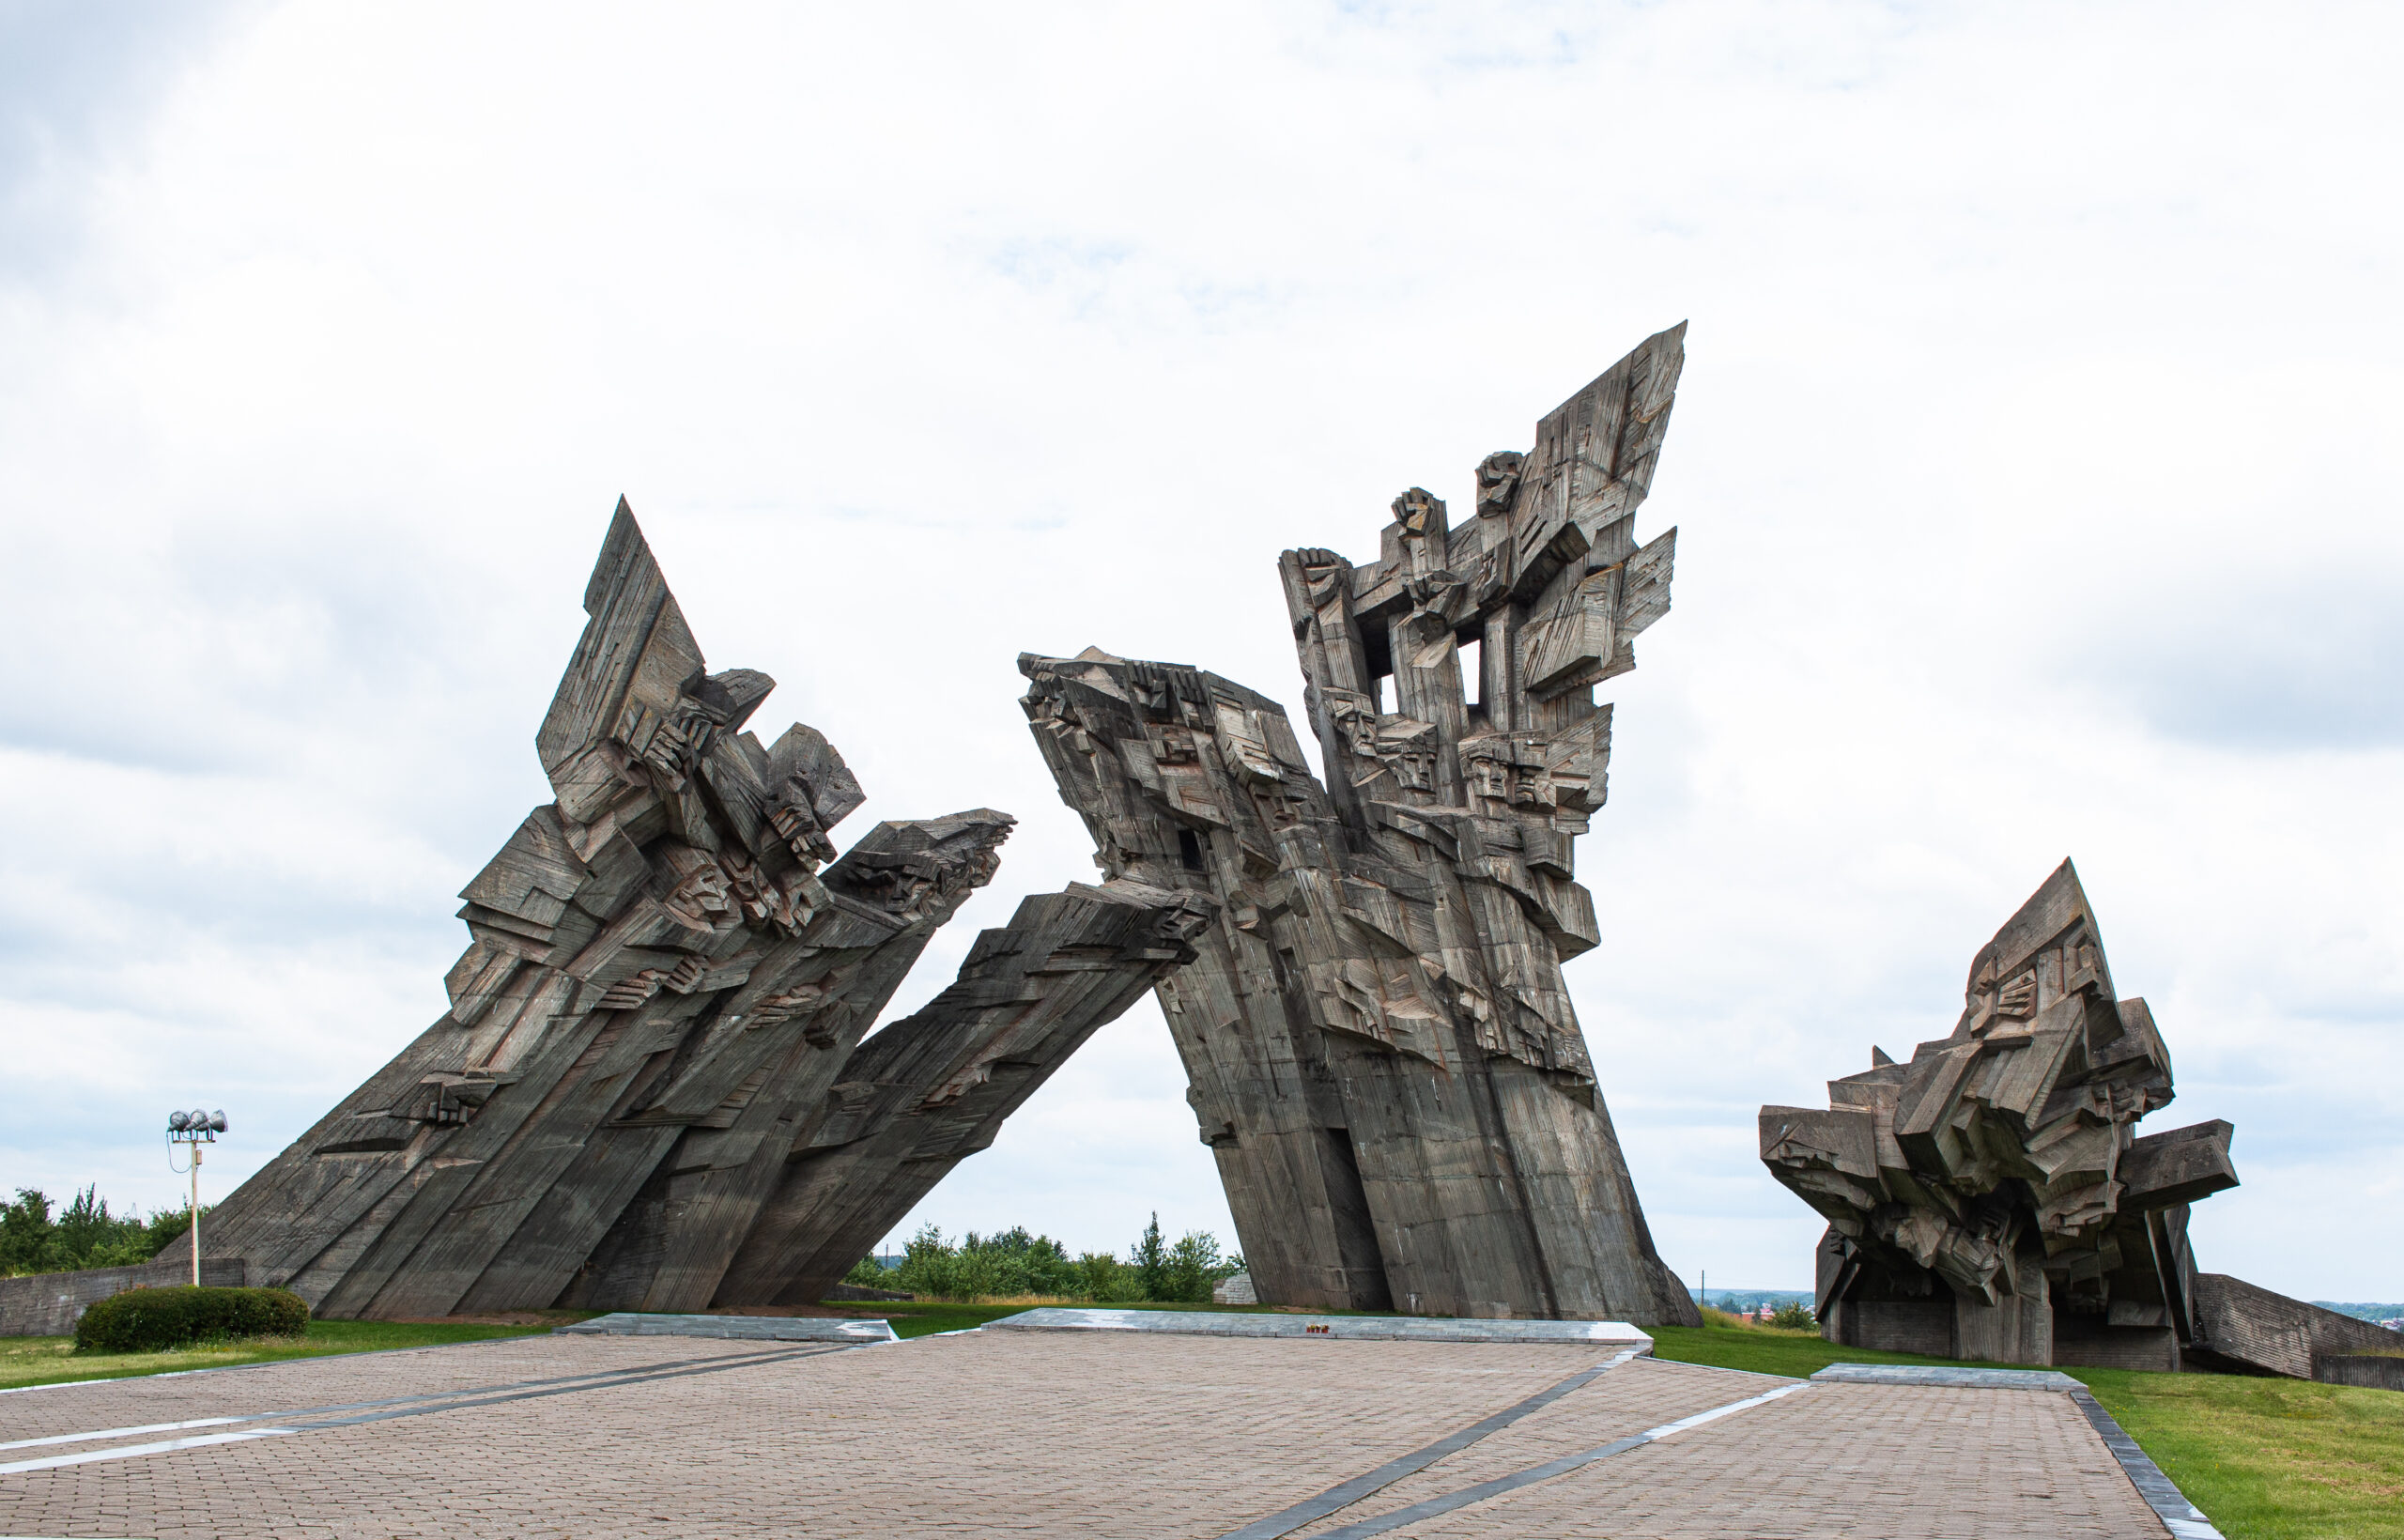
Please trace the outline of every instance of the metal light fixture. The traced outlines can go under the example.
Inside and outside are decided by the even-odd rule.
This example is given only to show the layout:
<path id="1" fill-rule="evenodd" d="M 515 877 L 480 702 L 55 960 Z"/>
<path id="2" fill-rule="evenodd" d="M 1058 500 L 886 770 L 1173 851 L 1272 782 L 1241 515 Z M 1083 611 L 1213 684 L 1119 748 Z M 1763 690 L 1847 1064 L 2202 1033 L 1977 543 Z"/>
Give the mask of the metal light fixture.
<path id="1" fill-rule="evenodd" d="M 189 1146 L 191 1156 L 190 1236 L 192 1247 L 192 1280 L 194 1287 L 201 1286 L 201 1246 L 198 1211 L 198 1175 L 202 1162 L 203 1145 L 215 1142 L 215 1135 L 227 1130 L 227 1120 L 222 1109 L 213 1111 L 196 1109 L 190 1111 L 173 1111 L 168 1117 L 166 1137 L 170 1144 L 170 1167 L 173 1171 L 172 1147 L 178 1144 Z"/>

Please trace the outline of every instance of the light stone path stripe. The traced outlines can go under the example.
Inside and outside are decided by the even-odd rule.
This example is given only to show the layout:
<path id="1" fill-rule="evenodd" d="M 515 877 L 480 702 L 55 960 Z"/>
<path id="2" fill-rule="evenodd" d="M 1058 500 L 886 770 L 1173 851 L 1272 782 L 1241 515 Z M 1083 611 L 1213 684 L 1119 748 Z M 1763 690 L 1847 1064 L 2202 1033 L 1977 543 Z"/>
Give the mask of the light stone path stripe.
<path id="1" fill-rule="evenodd" d="M 727 1358 L 684 1360 L 642 1369 L 621 1369 L 548 1380 L 525 1381 L 424 1395 L 155 1426 L 124 1428 L 25 1440 L 18 1444 L 74 1442 L 163 1430 L 171 1426 L 270 1421 L 336 1411 L 360 1411 L 362 1415 L 238 1430 L 0 1464 L 0 1475 L 116 1460 L 484 1406 L 640 1384 L 845 1350 L 836 1345 L 813 1345 L 800 1348 Z"/>
<path id="2" fill-rule="evenodd" d="M 0 1451 L 130 1437 L 144 1434 L 184 1430 L 200 1427 L 229 1425 L 256 1419 L 240 1417 L 217 1417 L 97 1430 L 90 1432 L 63 1434 L 0 1442 Z"/>
<path id="3" fill-rule="evenodd" d="M 462 1388 L 423 1394 L 226 1416 L 118 1427 L 0 1441 L 0 1451 L 131 1437 L 144 1434 L 284 1419 L 484 1394 L 489 1392 L 537 1388 L 580 1380 L 603 1381 L 613 1376 L 642 1374 L 698 1363 L 725 1362 L 716 1356 L 587 1372 L 583 1374 Z M 106 1383 L 110 1381 L 85 1381 L 76 1383 Z M 782 1356 L 763 1353 L 757 1357 Z"/>
<path id="4" fill-rule="evenodd" d="M 2083 1386 L 2070 1393 L 2145 1502 L 2177 1540 L 2225 1540 L 2224 1536 Z"/>
<path id="5" fill-rule="evenodd" d="M 1277 1540 L 1368 1496 L 1513 1424 L 1639 1355 L 1639 1349 L 1630 1348 L 1595 1366 L 1578 1373 L 1477 1423 L 1301 1502 L 1221 1536 L 1219 1540 Z"/>
<path id="6" fill-rule="evenodd" d="M 1733 1402 L 1591 1449 L 1435 1498 L 1359 1523 L 1323 1532 L 1318 1540 L 1361 1540 L 1411 1525 L 1535 1484 L 1548 1481 L 1620 1454 L 1811 1388 L 1808 1381 L 1785 1385 L 1755 1396 Z"/>
<path id="7" fill-rule="evenodd" d="M 276 1369 L 292 1363 L 336 1358 L 350 1362 L 396 1355 L 458 1351 L 481 1348 L 504 1347 L 528 1340 L 524 1337 L 501 1337 L 347 1353 L 335 1352 L 306 1354 L 295 1357 L 157 1373 L 112 1376 L 0 1388 L 0 1397 L 53 1391 L 68 1391 L 123 1384 L 136 1380 L 150 1383 L 182 1379 L 197 1376 L 237 1374 Z M 0 1535 L 0 1540 L 21 1540 L 21 1537 Z"/>

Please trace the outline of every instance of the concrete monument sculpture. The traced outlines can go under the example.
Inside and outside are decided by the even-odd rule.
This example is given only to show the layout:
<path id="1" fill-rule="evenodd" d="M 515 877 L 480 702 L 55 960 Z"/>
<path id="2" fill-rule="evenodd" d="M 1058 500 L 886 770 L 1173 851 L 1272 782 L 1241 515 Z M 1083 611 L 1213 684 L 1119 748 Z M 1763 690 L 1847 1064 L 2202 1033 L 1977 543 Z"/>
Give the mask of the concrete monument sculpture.
<path id="1" fill-rule="evenodd" d="M 1090 652 L 1074 658 L 1022 657 L 1032 729 L 1067 802 L 1086 818 L 1105 876 L 1207 896 L 1220 910 L 1194 962 L 1155 987 L 1186 1068 L 1203 1140 L 1213 1147 L 1258 1298 L 1288 1304 L 1459 1316 L 1617 1318 L 1641 1324 L 1699 1320 L 1691 1297 L 1656 1254 L 1562 976 L 1562 962 L 1600 944 L 1591 896 L 1572 877 L 1572 842 L 1604 801 L 1610 716 L 1591 687 L 1634 667 L 1633 639 L 1668 610 L 1674 531 L 1639 546 L 1634 516 L 1649 487 L 1683 360 L 1683 326 L 1655 336 L 1540 422 L 1533 452 L 1491 454 L 1477 470 L 1477 508 L 1458 524 L 1422 488 L 1396 498 L 1377 562 L 1358 567 L 1327 549 L 1289 550 L 1278 561 L 1305 681 L 1306 710 L 1330 774 L 1320 785 L 1277 702 L 1213 673 Z M 1463 685 L 1463 645 L 1478 649 L 1474 695 Z"/>
<path id="2" fill-rule="evenodd" d="M 763 1303 L 833 1281 L 876 1237 L 833 1262 L 840 1227 L 890 1224 L 1098 1026 L 1180 961 L 1208 910 L 1194 897 L 1120 882 L 1027 901 L 1009 927 L 981 934 L 959 985 L 855 1051 L 935 930 L 994 872 L 1013 820 L 991 809 L 880 824 L 839 859 L 828 832 L 865 799 L 839 752 L 798 723 L 765 747 L 744 725 L 774 682 L 747 669 L 711 673 L 629 510 L 620 503 L 584 598 L 590 621 L 536 741 L 557 800 L 537 808 L 463 894 L 471 944 L 449 976 L 450 1011 L 211 1213 L 208 1255 L 240 1261 L 249 1283 L 292 1287 L 325 1316 L 387 1317 L 566 1305 L 669 1311 Z M 857 1143 L 872 1195 L 833 1210 L 816 1197 L 828 1159 Z"/>
<path id="3" fill-rule="evenodd" d="M 1570 847 L 1604 797 L 1610 716 L 1591 687 L 1633 667 L 1632 639 L 1667 610 L 1674 531 L 1641 547 L 1633 537 L 1683 363 L 1682 328 L 1655 336 L 1540 423 L 1533 451 L 1487 457 L 1473 516 L 1456 527 L 1424 489 L 1403 494 L 1374 564 L 1305 549 L 1280 558 L 1315 729 L 1333 771 L 1321 788 L 1276 703 L 1212 674 L 1113 658 L 1023 659 L 1038 744 L 1098 840 L 1105 882 L 1025 901 L 1009 926 L 981 934 L 954 984 L 915 1015 L 862 1039 L 935 929 L 993 872 L 1012 820 L 990 809 L 880 825 L 840 859 L 827 832 L 864 799 L 838 752 L 805 725 L 764 746 L 744 727 L 774 682 L 747 669 L 710 673 L 629 511 L 621 503 L 584 599 L 591 620 L 536 742 L 555 793 L 463 894 L 472 944 L 449 977 L 450 1011 L 211 1215 L 209 1251 L 341 1317 L 556 1306 L 672 1312 L 813 1301 L 1103 1023 L 1155 988 L 1186 1063 L 1262 1300 L 1425 1314 L 1695 1321 L 1694 1304 L 1655 1252 L 1560 971 L 1601 938 Z M 1476 695 L 1465 692 L 1458 649 L 1480 646 Z"/>
<path id="4" fill-rule="evenodd" d="M 1874 1049 L 1870 1070 L 1828 1082 L 1829 1108 L 1763 1107 L 1759 1150 L 1771 1174 L 1829 1221 L 1818 1253 L 1817 1311 L 1826 1338 L 1848 1346 L 2008 1363 L 2146 1368 L 2237 1368 L 2313 1377 L 2318 1363 L 2396 1347 L 2381 1329 L 2197 1269 L 2187 1238 L 2190 1204 L 2239 1184 L 2229 1155 L 2233 1126 L 2220 1119 L 2140 1136 L 2135 1125 L 2174 1097 L 2170 1058 L 2145 1001 L 2117 999 L 2098 927 L 2073 865 L 2066 860 L 1971 962 L 1963 1011 L 1949 1038 L 1920 1043 L 1903 1064 Z"/>

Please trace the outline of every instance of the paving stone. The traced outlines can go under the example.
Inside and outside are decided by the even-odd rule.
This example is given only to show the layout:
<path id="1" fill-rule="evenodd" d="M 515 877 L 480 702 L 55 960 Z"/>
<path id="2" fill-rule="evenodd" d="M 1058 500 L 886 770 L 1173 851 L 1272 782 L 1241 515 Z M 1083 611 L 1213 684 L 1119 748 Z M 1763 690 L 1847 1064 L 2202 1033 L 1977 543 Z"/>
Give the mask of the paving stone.
<path id="1" fill-rule="evenodd" d="M 310 1430 L 0 1476 L 0 1533 L 71 1536 L 515 1536 L 1098 1534 L 1213 1540 L 1437 1442 L 1614 1357 L 1592 1344 L 1247 1338 L 1143 1332 L 985 1331 L 876 1346 L 569 1334 L 48 1389 L 0 1397 L 0 1442 L 223 1416 Z M 2163 1529 L 2071 1396 L 1950 1388 L 1793 1381 L 1633 1358 L 1297 1534 L 1320 1535 L 1778 1387 L 1786 1395 L 1395 1533 L 1417 1535 L 1853 1535 L 1875 1514 L 1880 1534 L 2162 1535 Z M 158 1436 L 126 1436 L 0 1451 L 0 1464 L 31 1455 L 116 1451 Z"/>

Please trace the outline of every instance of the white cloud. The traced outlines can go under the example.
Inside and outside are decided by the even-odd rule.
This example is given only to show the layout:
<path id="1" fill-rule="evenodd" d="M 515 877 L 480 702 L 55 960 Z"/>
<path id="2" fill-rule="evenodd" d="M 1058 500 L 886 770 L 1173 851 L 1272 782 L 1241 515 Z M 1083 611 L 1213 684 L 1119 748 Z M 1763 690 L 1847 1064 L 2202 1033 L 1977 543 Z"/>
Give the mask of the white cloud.
<path id="1" fill-rule="evenodd" d="M 0 270 L 0 786 L 2 1180 L 173 1200 L 146 1143 L 165 1108 L 227 1086 L 230 1182 L 439 1011 L 455 890 L 542 794 L 530 738 L 580 620 L 576 599 L 614 496 L 629 494 L 715 666 L 762 667 L 784 682 L 759 719 L 820 726 L 858 769 L 872 819 L 991 804 L 1022 817 L 998 882 L 932 951 L 901 1001 L 922 999 L 1019 897 L 1088 873 L 1086 840 L 1024 737 L 1013 654 L 1086 646 L 1201 664 L 1298 703 L 1271 560 L 1288 545 L 1369 550 L 1394 491 L 1417 482 L 1466 507 L 1470 469 L 1650 331 L 1690 316 L 1690 361 L 1646 527 L 1682 526 L 1677 605 L 1621 686 L 1612 801 L 1580 855 L 1610 939 L 1569 971 L 1657 1233 L 1673 1267 L 1743 1286 L 1801 1283 L 1816 1225 L 1753 1160 L 1752 1111 L 1948 1028 L 1967 957 L 2065 853 L 2080 860 L 2124 991 L 2151 998 L 2180 1063 L 2178 1119 L 2230 1116 L 2246 1185 L 2198 1210 L 2204 1265 L 2317 1298 L 2393 1298 L 2404 1244 L 2362 1217 L 2404 1178 L 2396 679 L 2398 330 L 2390 11 L 2218 6 L 1414 8 L 552 8 L 265 7 L 166 34 L 116 20 L 28 35 L 35 49 L 151 61 L 33 105 L 0 170 L 34 244 Z M 1145 1007 L 1108 1030 L 921 1211 L 953 1230 L 1025 1222 L 1084 1246 L 1123 1246 L 1152 1207 L 1170 1229 L 1228 1226 L 1163 1034 Z"/>

